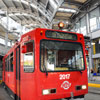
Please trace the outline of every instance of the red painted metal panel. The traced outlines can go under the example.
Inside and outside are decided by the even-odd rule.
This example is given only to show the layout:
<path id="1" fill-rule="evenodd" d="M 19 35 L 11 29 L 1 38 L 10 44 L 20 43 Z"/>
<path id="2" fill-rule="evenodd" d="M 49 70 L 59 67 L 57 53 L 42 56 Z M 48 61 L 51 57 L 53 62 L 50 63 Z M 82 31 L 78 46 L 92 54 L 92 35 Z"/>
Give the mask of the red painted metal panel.
<path id="1" fill-rule="evenodd" d="M 8 87 L 16 94 L 20 97 L 21 100 L 46 100 L 57 99 L 70 97 L 72 92 L 74 96 L 84 95 L 88 92 L 88 88 L 84 90 L 76 90 L 76 86 L 85 85 L 88 87 L 87 72 L 86 63 L 85 50 L 84 39 L 82 34 L 73 33 L 76 34 L 78 38 L 77 41 L 67 40 L 58 39 L 46 38 L 45 33 L 45 31 L 48 29 L 43 29 L 39 28 L 23 35 L 22 36 L 21 41 L 12 48 L 8 53 L 5 57 L 7 57 L 7 55 L 9 55 L 10 52 L 14 51 L 14 72 L 6 72 L 3 75 L 3 80 Z M 77 42 L 82 44 L 84 57 L 85 61 L 85 70 L 82 71 L 82 73 L 78 71 L 70 72 L 52 72 L 48 73 L 48 76 L 46 76 L 46 73 L 41 72 L 40 69 L 40 40 L 43 40 L 41 39 L 55 40 L 60 41 Z M 22 47 L 26 41 L 27 42 L 31 40 L 34 40 L 34 44 L 35 60 L 35 68 L 34 72 L 30 73 L 26 73 L 24 72 L 23 63 L 23 55 L 25 55 L 21 53 L 20 58 L 20 89 L 19 87 L 19 78 L 17 81 L 16 78 L 16 62 L 15 58 L 16 54 L 15 50 L 19 43 L 20 45 L 20 47 Z M 47 95 L 43 95 L 42 91 L 44 90 L 42 89 L 56 89 L 56 93 Z M 61 74 L 62 75 L 70 75 L 69 78 L 60 79 Z M 20 90 L 20 96 L 19 93 L 18 94 L 19 88 Z M 3 74 L 4 72 L 5 67 L 3 69 Z M 53 31 L 57 31 L 59 30 L 55 30 Z M 21 50 L 22 48 L 20 48 L 20 52 Z M 61 30 L 58 31 L 62 32 Z M 4 62 L 2 63 L 5 63 L 5 59 Z M 73 32 L 68 32 L 71 33 Z M 17 63 L 19 63 L 18 61 Z M 5 64 L 3 65 L 5 66 Z M 4 78 L 5 76 L 5 80 Z M 17 86 L 17 90 L 16 88 Z"/>

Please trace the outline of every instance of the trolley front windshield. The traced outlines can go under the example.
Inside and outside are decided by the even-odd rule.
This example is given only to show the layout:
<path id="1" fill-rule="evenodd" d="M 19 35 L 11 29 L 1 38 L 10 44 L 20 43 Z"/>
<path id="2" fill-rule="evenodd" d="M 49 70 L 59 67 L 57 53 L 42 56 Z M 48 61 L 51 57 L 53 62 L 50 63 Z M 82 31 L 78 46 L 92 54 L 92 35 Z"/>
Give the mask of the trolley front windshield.
<path id="1" fill-rule="evenodd" d="M 56 71 L 77 71 L 84 70 L 84 58 L 83 54 L 82 45 L 79 43 L 66 42 L 62 41 L 56 41 L 46 40 L 42 40 L 41 43 L 41 60 L 40 58 L 41 62 L 41 71 L 53 71 L 51 72 Z"/>

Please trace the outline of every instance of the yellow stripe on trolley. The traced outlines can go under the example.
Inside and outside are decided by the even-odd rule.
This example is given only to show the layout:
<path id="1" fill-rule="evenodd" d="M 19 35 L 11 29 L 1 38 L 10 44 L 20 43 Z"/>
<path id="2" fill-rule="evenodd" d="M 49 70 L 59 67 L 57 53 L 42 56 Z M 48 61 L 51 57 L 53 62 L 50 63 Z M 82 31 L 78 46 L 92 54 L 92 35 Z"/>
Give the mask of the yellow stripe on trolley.
<path id="1" fill-rule="evenodd" d="M 90 87 L 93 87 L 100 88 L 100 84 L 88 83 L 89 88 Z"/>

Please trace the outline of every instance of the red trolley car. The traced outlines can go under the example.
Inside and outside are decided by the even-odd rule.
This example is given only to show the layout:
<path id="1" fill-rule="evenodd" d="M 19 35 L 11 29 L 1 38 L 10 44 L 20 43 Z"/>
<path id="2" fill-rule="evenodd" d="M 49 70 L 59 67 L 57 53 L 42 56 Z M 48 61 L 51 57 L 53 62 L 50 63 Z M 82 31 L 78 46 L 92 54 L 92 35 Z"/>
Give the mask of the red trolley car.
<path id="1" fill-rule="evenodd" d="M 69 100 L 71 98 L 84 98 L 84 96 L 88 91 L 87 69 L 86 63 L 85 48 L 84 39 L 82 34 L 80 34 L 58 30 L 44 29 L 38 28 L 34 30 L 23 35 L 22 36 L 20 42 L 16 43 L 3 58 L 3 81 L 7 89 L 12 96 L 15 100 L 56 100 L 64 98 Z"/>

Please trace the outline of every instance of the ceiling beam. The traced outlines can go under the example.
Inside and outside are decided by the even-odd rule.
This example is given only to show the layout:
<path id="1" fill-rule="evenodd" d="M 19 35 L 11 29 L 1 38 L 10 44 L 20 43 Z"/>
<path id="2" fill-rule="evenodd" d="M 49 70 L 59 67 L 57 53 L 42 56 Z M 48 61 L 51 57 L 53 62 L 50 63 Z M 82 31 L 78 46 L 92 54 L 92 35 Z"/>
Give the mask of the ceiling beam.
<path id="1" fill-rule="evenodd" d="M 47 22 L 46 23 L 44 19 L 40 19 L 42 18 L 36 16 L 32 13 L 30 14 L 25 14 L 27 16 L 34 18 L 36 20 L 37 20 L 42 23 L 42 24 L 45 28 L 49 28 L 49 24 Z M 19 14 L 21 15 L 15 15 L 17 14 L 10 15 L 10 17 L 13 16 L 17 16 L 18 19 L 18 16 L 23 16 L 24 14 L 24 13 Z M 18 21 L 17 20 L 17 22 L 18 22 Z"/>
<path id="2" fill-rule="evenodd" d="M 74 19 L 75 21 L 76 18 L 80 19 L 80 16 L 83 15 L 84 15 L 92 10 L 93 7 L 93 9 L 100 5 L 100 1 L 96 0 L 87 0 L 79 9 L 79 13 L 77 14 L 73 14 L 70 19 L 71 19 L 72 23 Z M 98 5 L 94 5 L 97 3 L 98 3 Z"/>
<path id="3" fill-rule="evenodd" d="M 83 3 L 73 0 L 64 0 L 65 3 L 74 4 L 72 5 L 82 6 L 83 4 Z"/>
<path id="4" fill-rule="evenodd" d="M 67 17 L 61 16 L 63 17 L 59 16 L 56 16 L 54 19 L 66 20 L 69 20 L 69 17 Z"/>
<path id="5" fill-rule="evenodd" d="M 17 15 L 16 16 L 21 22 L 22 19 Z"/>
<path id="6" fill-rule="evenodd" d="M 14 1 L 12 0 L 12 2 L 15 7 L 16 9 L 17 7 Z"/>
<path id="7" fill-rule="evenodd" d="M 26 10 L 25 9 L 21 1 L 19 1 L 22 8 L 22 9 Z"/>
<path id="8" fill-rule="evenodd" d="M 46 3 L 46 9 L 47 9 L 49 4 L 49 0 L 47 0 Z"/>
<path id="9" fill-rule="evenodd" d="M 4 0 L 0 0 L 6 8 L 9 8 L 5 2 Z"/>

